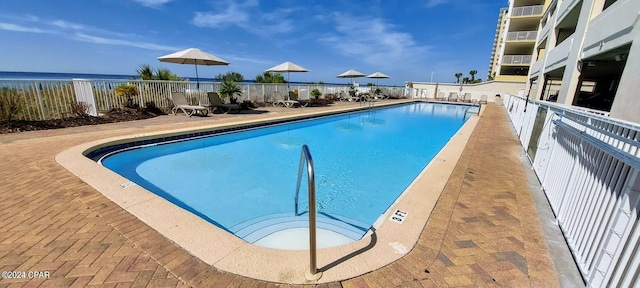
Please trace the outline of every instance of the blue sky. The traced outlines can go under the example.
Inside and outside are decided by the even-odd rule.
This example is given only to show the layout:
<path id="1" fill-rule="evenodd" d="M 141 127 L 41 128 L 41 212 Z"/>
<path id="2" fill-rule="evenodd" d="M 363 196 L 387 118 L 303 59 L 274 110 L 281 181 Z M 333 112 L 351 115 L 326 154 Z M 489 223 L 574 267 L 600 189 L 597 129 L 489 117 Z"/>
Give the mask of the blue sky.
<path id="1" fill-rule="evenodd" d="M 434 82 L 454 82 L 456 71 L 467 75 L 470 70 L 478 70 L 477 78 L 486 79 L 499 9 L 508 5 L 506 0 L 402 0 L 372 1 L 236 0 L 70 0 L 62 1 L 40 0 L 6 0 L 0 12 L 0 71 L 93 73 L 134 75 L 141 64 L 149 64 L 155 68 L 166 68 L 183 77 L 195 77 L 194 66 L 158 62 L 157 57 L 188 48 L 195 47 L 231 62 L 229 66 L 199 67 L 199 76 L 211 78 L 218 74 L 233 71 L 241 73 L 245 79 L 253 79 L 267 69 L 288 60 L 309 69 L 309 73 L 291 73 L 291 81 L 321 81 L 329 83 L 341 83 L 349 81 L 335 76 L 351 68 L 367 74 L 379 71 L 392 77 L 378 82 L 387 85 L 404 85 L 404 81 L 430 81 L 433 73 Z M 376 81 L 360 78 L 361 83 Z"/>

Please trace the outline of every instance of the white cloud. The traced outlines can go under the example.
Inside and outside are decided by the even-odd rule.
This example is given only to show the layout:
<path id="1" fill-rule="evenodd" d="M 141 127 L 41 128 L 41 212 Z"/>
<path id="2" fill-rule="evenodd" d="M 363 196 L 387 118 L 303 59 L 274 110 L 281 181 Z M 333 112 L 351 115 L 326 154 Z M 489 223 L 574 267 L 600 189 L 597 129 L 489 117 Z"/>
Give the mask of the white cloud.
<path id="1" fill-rule="evenodd" d="M 335 28 L 336 32 L 325 37 L 320 38 L 319 41 L 335 49 L 338 53 L 360 59 L 376 67 L 387 66 L 411 65 L 421 59 L 425 58 L 431 47 L 417 45 L 411 34 L 404 32 L 397 31 L 395 27 L 384 20 L 379 18 L 362 18 L 340 13 L 336 13 L 333 18 L 336 23 Z"/>
<path id="2" fill-rule="evenodd" d="M 174 0 L 133 0 L 136 2 L 144 6 L 154 8 L 158 8 L 163 5 L 172 1 Z"/>
<path id="3" fill-rule="evenodd" d="M 192 22 L 195 26 L 217 29 L 224 29 L 230 26 L 236 26 L 251 33 L 264 36 L 286 33 L 292 31 L 294 27 L 293 22 L 285 17 L 299 9 L 293 8 L 279 9 L 269 13 L 262 12 L 257 10 L 258 4 L 258 0 L 252 0 L 236 2 L 231 0 L 217 5 L 226 8 L 216 11 L 200 12 L 196 12 Z"/>
<path id="4" fill-rule="evenodd" d="M 151 50 L 170 51 L 176 51 L 182 49 L 177 47 L 169 46 L 154 44 L 155 43 L 137 42 L 119 39 L 106 38 L 97 36 L 89 35 L 82 33 L 76 33 L 73 37 L 73 39 L 80 41 L 98 44 L 114 45 L 123 46 L 127 46 L 145 49 Z"/>
<path id="5" fill-rule="evenodd" d="M 236 62 L 244 62 L 262 65 L 267 65 L 272 63 L 272 61 L 263 59 L 255 58 L 251 58 L 233 55 L 226 55 L 225 54 L 224 59 L 228 59 L 229 61 Z"/>
<path id="6" fill-rule="evenodd" d="M 55 35 L 73 40 L 97 44 L 127 46 L 150 50 L 171 51 L 176 51 L 184 48 L 162 45 L 142 41 L 130 40 L 142 37 L 134 34 L 127 34 L 114 32 L 94 27 L 58 19 L 53 21 L 45 21 L 35 16 L 29 16 L 20 18 L 22 22 L 31 22 L 30 26 L 38 26 L 36 27 L 28 27 L 23 25 L 12 23 L 0 22 L 0 30 L 4 30 L 16 32 L 29 33 L 42 33 Z"/>
<path id="7" fill-rule="evenodd" d="M 83 30 L 87 29 L 83 25 L 69 22 L 68 21 L 60 20 L 56 20 L 50 23 L 53 25 L 62 28 L 66 28 L 78 30 Z"/>
<path id="8" fill-rule="evenodd" d="M 15 24 L 9 23 L 4 23 L 0 22 L 0 30 L 4 30 L 18 32 L 39 33 L 44 33 L 51 34 L 56 33 L 53 31 L 45 30 L 38 28 L 31 27 L 27 27 Z"/>

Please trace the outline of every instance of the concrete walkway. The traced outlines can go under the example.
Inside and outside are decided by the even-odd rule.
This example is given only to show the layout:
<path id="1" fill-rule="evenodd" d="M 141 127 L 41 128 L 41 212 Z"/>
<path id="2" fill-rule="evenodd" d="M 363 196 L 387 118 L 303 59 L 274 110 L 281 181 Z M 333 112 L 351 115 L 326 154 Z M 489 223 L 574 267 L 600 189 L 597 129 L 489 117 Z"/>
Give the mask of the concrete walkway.
<path id="1" fill-rule="evenodd" d="M 53 130 L 0 135 L 0 254 L 0 271 L 48 271 L 51 278 L 19 279 L 0 279 L 0 287 L 46 286 L 51 287 L 82 287 L 96 285 L 107 287 L 302 287 L 302 285 L 284 285 L 259 281 L 217 270 L 191 255 L 109 200 L 56 163 L 53 157 L 62 151 L 79 144 L 102 138 L 210 124 L 234 117 L 244 117 L 258 120 L 274 113 L 286 114 L 309 110 L 268 107 L 270 113 L 257 115 L 216 115 L 207 118 L 176 116 L 165 116 L 139 121 Z M 522 148 L 512 134 L 504 108 L 490 104 L 485 107 L 481 118 L 451 176 L 416 246 L 399 261 L 361 276 L 340 282 L 318 285 L 324 287 L 560 287 L 559 282 L 537 214 L 519 153 Z"/>

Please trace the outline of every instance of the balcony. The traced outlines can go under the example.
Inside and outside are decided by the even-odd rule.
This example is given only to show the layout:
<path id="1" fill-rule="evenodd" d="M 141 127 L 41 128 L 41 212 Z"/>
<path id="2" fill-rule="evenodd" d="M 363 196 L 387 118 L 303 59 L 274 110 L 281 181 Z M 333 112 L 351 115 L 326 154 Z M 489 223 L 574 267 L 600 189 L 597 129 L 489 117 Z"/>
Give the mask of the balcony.
<path id="1" fill-rule="evenodd" d="M 530 66 L 529 73 L 530 78 L 532 78 L 538 76 L 540 72 L 544 61 L 543 62 L 542 59 L 537 61 Z"/>
<path id="2" fill-rule="evenodd" d="M 511 13 L 511 17 L 522 17 L 538 15 L 542 15 L 544 11 L 544 5 L 535 5 L 537 6 L 532 6 L 514 7 Z"/>
<path id="3" fill-rule="evenodd" d="M 539 44 L 544 41 L 544 39 L 548 37 L 553 27 L 554 22 L 550 20 L 542 27 L 540 35 L 541 35 L 537 44 Z"/>
<path id="4" fill-rule="evenodd" d="M 571 36 L 563 42 L 546 53 L 546 62 L 545 71 L 549 71 L 557 69 L 567 65 L 567 60 L 573 44 L 574 36 Z"/>
<path id="5" fill-rule="evenodd" d="M 505 65 L 527 66 L 531 64 L 532 56 L 530 55 L 504 55 L 502 60 L 502 64 Z"/>
<path id="6" fill-rule="evenodd" d="M 508 32 L 507 35 L 507 41 L 535 41 L 537 37 L 537 31 L 519 31 L 517 32 Z"/>
<path id="7" fill-rule="evenodd" d="M 640 1 L 617 1 L 611 5 L 605 10 L 597 16 L 590 22 L 584 39 L 583 58 L 588 58 L 599 54 L 605 51 L 609 51 L 625 45 L 632 42 L 635 34 L 633 28 L 638 16 L 638 11 L 640 11 Z"/>

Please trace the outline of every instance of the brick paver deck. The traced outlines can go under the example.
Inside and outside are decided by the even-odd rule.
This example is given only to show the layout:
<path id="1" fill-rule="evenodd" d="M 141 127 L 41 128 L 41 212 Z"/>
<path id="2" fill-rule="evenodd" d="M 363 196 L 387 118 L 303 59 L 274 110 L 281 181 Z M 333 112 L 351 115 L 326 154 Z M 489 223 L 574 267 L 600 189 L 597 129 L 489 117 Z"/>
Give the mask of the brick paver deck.
<path id="1" fill-rule="evenodd" d="M 0 135 L 0 256 L 0 271 L 49 271 L 49 279 L 0 279 L 0 287 L 46 286 L 51 287 L 80 287 L 96 285 L 107 287 L 276 287 L 302 287 L 302 285 L 283 285 L 255 280 L 217 270 L 192 256 L 116 205 L 56 163 L 54 158 L 59 152 L 76 145 L 100 138 L 192 126 L 219 121 L 224 121 L 225 117 L 262 117 L 258 115 L 217 115 L 205 118 L 176 116 L 165 116 L 142 121 L 4 135 Z M 519 144 L 513 136 L 503 106 L 487 105 L 416 246 L 405 257 L 380 269 L 352 279 L 317 286 L 328 287 L 555 287 L 559 285 L 518 154 Z M 294 109 L 284 110 L 275 109 L 277 113 L 295 113 Z"/>

